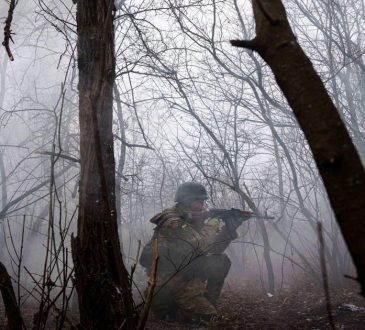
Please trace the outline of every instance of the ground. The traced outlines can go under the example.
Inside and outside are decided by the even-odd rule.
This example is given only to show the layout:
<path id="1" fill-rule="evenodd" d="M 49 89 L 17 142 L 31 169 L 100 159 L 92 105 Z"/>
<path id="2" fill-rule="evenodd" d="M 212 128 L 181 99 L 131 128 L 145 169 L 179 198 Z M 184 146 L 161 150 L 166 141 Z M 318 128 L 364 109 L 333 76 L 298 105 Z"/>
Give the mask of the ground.
<path id="1" fill-rule="evenodd" d="M 218 318 L 208 323 L 196 325 L 181 324 L 170 321 L 158 321 L 151 315 L 146 326 L 146 330 L 228 329 L 230 330 L 243 329 L 328 329 L 332 329 L 328 321 L 328 315 L 322 287 L 314 283 L 304 282 L 283 288 L 275 295 L 271 297 L 263 294 L 259 283 L 249 282 L 245 284 L 231 284 L 226 286 L 219 302 L 218 309 L 220 314 Z M 365 330 L 365 301 L 359 294 L 359 287 L 349 280 L 344 289 L 331 289 L 331 308 L 333 315 L 335 329 Z M 29 329 L 31 329 L 32 317 L 35 309 L 28 306 L 22 311 Z M 0 329 L 4 329 L 4 308 L 1 309 Z M 47 329 L 54 329 L 50 325 Z"/>
<path id="2" fill-rule="evenodd" d="M 172 322 L 154 320 L 152 315 L 146 329 L 151 330 L 160 330 L 164 329 L 175 330 L 200 329 L 225 329 L 229 330 L 246 329 L 332 329 L 328 321 L 328 315 L 322 287 L 313 283 L 301 283 L 294 286 L 282 289 L 280 293 L 271 297 L 263 294 L 259 285 L 250 284 L 228 288 L 223 293 L 218 306 L 220 316 L 214 321 L 196 326 L 182 325 Z M 356 330 L 365 329 L 365 301 L 358 293 L 360 289 L 355 285 L 348 283 L 345 288 L 336 290 L 332 289 L 330 293 L 331 308 L 334 321 L 335 329 L 347 329 Z"/>

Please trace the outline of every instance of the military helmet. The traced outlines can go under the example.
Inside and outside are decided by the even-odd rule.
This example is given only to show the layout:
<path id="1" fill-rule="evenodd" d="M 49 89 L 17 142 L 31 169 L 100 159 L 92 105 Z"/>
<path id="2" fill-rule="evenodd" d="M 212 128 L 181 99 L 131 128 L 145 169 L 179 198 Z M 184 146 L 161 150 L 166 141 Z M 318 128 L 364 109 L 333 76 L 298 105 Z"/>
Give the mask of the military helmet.
<path id="1" fill-rule="evenodd" d="M 186 182 L 181 184 L 180 184 L 177 189 L 175 195 L 175 202 L 180 203 L 187 203 L 191 202 L 195 200 L 204 200 L 208 199 L 207 192 L 204 186 L 199 183 L 195 182 Z"/>

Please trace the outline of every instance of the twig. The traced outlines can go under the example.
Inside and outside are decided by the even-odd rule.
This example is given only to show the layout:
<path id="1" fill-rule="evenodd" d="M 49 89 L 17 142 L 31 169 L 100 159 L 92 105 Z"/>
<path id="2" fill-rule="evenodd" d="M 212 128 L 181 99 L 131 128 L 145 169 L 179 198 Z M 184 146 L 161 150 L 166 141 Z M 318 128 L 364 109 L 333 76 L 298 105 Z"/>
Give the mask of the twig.
<path id="1" fill-rule="evenodd" d="M 141 245 L 141 240 L 138 240 L 138 243 L 136 256 L 135 261 L 131 268 L 130 279 L 130 285 L 132 285 L 133 281 L 133 277 L 136 267 L 137 263 L 138 263 L 140 251 Z"/>
<path id="2" fill-rule="evenodd" d="M 354 277 L 354 276 L 348 274 L 344 274 L 344 277 L 348 279 L 350 279 L 354 281 L 359 282 L 359 281 L 358 277 Z"/>
<path id="3" fill-rule="evenodd" d="M 149 284 L 146 297 L 144 306 L 142 311 L 140 315 L 139 324 L 138 322 L 137 330 L 143 330 L 145 326 L 149 312 L 150 307 L 152 302 L 153 294 L 156 285 L 156 281 L 157 267 L 159 257 L 158 252 L 158 239 L 154 239 L 154 250 L 152 263 L 150 273 Z"/>
<path id="4" fill-rule="evenodd" d="M 57 157 L 65 159 L 73 162 L 80 163 L 80 159 L 67 155 L 63 154 L 56 153 L 51 151 L 36 151 L 35 153 L 37 154 L 53 156 L 57 156 Z"/>
<path id="5" fill-rule="evenodd" d="M 56 295 L 56 296 L 51 299 L 50 296 L 46 297 L 47 301 L 47 304 L 46 311 L 42 313 L 41 314 L 39 310 L 34 316 L 34 320 L 38 320 L 38 318 L 44 318 L 46 313 L 48 315 L 50 309 L 53 308 L 58 314 L 64 313 L 63 317 L 66 322 L 71 326 L 71 329 L 76 328 L 73 324 L 69 317 L 64 312 L 66 311 L 63 311 L 56 306 L 56 302 L 60 296 L 64 293 L 67 288 L 67 284 L 71 279 L 74 273 L 74 268 L 72 268 L 66 279 L 65 283 L 61 289 Z M 34 291 L 41 295 L 42 286 L 40 282 L 42 281 L 42 277 L 38 282 L 36 279 L 30 271 L 25 267 L 24 268 L 33 281 L 35 285 Z M 34 295 L 31 296 L 37 300 L 37 301 L 41 303 L 41 301 Z"/>
<path id="6" fill-rule="evenodd" d="M 20 250 L 19 252 L 17 272 L 17 282 L 18 280 L 17 287 L 17 294 L 18 306 L 22 305 L 21 304 L 20 284 L 21 270 L 23 258 L 24 239 L 25 223 L 26 216 L 24 214 L 23 216 L 22 230 L 21 239 Z"/>
<path id="7" fill-rule="evenodd" d="M 154 148 L 149 146 L 149 145 L 136 144 L 132 144 L 127 142 L 123 139 L 120 137 L 116 135 L 114 135 L 115 138 L 121 142 L 121 143 L 130 148 L 143 148 L 152 150 L 156 150 Z"/>
<path id="8" fill-rule="evenodd" d="M 335 326 L 333 318 L 331 305 L 329 289 L 328 276 L 326 265 L 325 256 L 325 246 L 322 227 L 322 223 L 318 222 L 317 221 L 317 226 L 319 242 L 319 246 L 321 270 L 322 274 L 324 291 L 325 292 L 326 306 L 328 316 L 329 324 L 331 328 L 331 329 L 335 329 Z"/>
<path id="9" fill-rule="evenodd" d="M 24 199 L 38 190 L 42 188 L 49 183 L 51 179 L 48 179 L 43 182 L 37 185 L 24 193 L 15 199 L 7 203 L 0 212 L 0 220 L 4 218 L 13 211 L 10 212 L 9 209 Z M 69 166 L 63 168 L 61 171 L 54 175 L 54 179 L 62 175 L 68 171 L 71 167 L 71 165 L 67 165 Z"/>
<path id="10" fill-rule="evenodd" d="M 2 44 L 4 46 L 11 61 L 14 61 L 14 58 L 10 49 L 9 42 L 10 39 L 13 43 L 13 40 L 11 36 L 12 32 L 11 31 L 11 26 L 13 15 L 13 14 L 15 7 L 15 0 L 10 0 L 8 14 L 5 24 L 4 31 L 4 40 Z"/>

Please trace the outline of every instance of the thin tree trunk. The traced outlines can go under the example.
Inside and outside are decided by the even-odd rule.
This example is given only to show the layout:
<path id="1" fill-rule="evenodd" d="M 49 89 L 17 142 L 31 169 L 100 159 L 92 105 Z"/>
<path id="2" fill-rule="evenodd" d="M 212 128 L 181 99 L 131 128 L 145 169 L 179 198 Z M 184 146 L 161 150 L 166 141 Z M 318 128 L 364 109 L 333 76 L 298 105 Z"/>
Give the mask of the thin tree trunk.
<path id="1" fill-rule="evenodd" d="M 118 225 L 118 233 L 122 250 L 123 251 L 122 231 L 121 220 L 121 194 L 123 175 L 126 156 L 126 144 L 122 142 L 121 145 L 119 161 L 116 174 L 116 186 L 115 190 L 116 202 L 116 207 L 118 218 L 117 217 Z M 120 138 L 124 141 L 126 141 L 126 136 L 124 124 L 123 114 L 123 110 L 121 104 L 120 94 L 117 86 L 114 84 L 114 91 L 115 99 L 117 106 L 117 114 L 118 122 L 120 130 Z"/>
<path id="2" fill-rule="evenodd" d="M 4 152 L 0 151 L 0 168 L 1 188 L 1 210 L 4 208 L 7 203 L 7 181 L 6 174 L 3 156 L 4 158 Z M 0 240 L 0 254 L 2 261 L 3 259 L 5 243 L 4 240 L 4 235 L 1 235 Z M 3 232 L 3 222 L 0 223 L 1 232 Z M 1 105 L 1 100 L 0 103 Z"/>
<path id="3" fill-rule="evenodd" d="M 267 271 L 268 285 L 268 292 L 274 295 L 275 291 L 275 275 L 273 266 L 270 253 L 271 249 L 269 238 L 264 221 L 258 217 L 257 221 L 259 229 L 263 239 L 263 244 L 264 250 L 263 254 Z M 260 215 L 260 212 L 251 198 L 246 194 L 240 188 L 236 188 L 235 192 L 236 191 L 239 195 L 241 199 L 243 205 L 244 205 L 243 201 L 246 202 L 253 212 Z"/>
<path id="4" fill-rule="evenodd" d="M 257 223 L 260 229 L 260 232 L 262 236 L 264 249 L 263 254 L 267 270 L 268 280 L 268 292 L 274 295 L 275 291 L 275 278 L 273 266 L 270 254 L 271 249 L 268 235 L 265 224 L 263 219 L 257 218 Z"/>
<path id="5" fill-rule="evenodd" d="M 320 78 L 314 69 L 310 61 L 297 42 L 289 24 L 283 4 L 280 0 L 254 0 L 253 5 L 256 27 L 256 37 L 249 41 L 232 41 L 232 45 L 251 49 L 258 52 L 271 68 L 279 85 L 287 99 L 307 139 L 327 191 L 329 199 L 357 269 L 363 295 L 365 294 L 365 246 L 362 241 L 365 236 L 365 190 L 365 173 L 359 157 L 348 133 Z"/>

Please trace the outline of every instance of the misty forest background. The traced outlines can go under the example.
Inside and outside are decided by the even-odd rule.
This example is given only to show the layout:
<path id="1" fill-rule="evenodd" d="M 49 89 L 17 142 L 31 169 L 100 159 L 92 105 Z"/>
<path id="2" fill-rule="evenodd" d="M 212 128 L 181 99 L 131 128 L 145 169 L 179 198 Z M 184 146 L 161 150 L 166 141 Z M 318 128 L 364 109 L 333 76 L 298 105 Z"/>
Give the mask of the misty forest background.
<path id="1" fill-rule="evenodd" d="M 300 278 L 322 282 L 317 222 L 323 225 L 324 249 L 330 285 L 337 288 L 344 285 L 345 275 L 357 275 L 330 206 L 327 195 L 305 138 L 270 69 L 255 52 L 230 46 L 229 39 L 252 39 L 256 33 L 250 1 L 180 0 L 152 1 L 115 1 L 115 31 L 116 77 L 113 93 L 113 123 L 118 227 L 124 261 L 128 270 L 134 269 L 139 241 L 142 246 L 151 238 L 152 226 L 148 220 L 156 213 L 173 204 L 175 189 L 184 181 L 198 181 L 206 186 L 210 196 L 209 207 L 249 209 L 248 204 L 254 205 L 262 214 L 273 216 L 275 220 L 250 220 L 240 227 L 239 236 L 227 250 L 233 263 L 227 281 L 232 287 L 237 283 L 260 284 L 264 295 L 277 293 Z M 76 45 L 76 5 L 71 1 L 19 1 L 14 12 L 11 47 L 15 60 L 11 63 L 3 47 L 0 53 L 0 143 L 1 219 L 0 257 L 12 277 L 19 304 L 51 297 L 60 310 L 73 303 L 73 270 L 70 241 L 77 228 L 79 176 L 79 143 L 78 80 Z M 291 0 L 284 3 L 294 33 L 322 79 L 350 134 L 361 158 L 365 159 L 365 88 L 364 35 L 365 5 L 363 1 L 347 0 Z M 138 264 L 133 274 L 135 298 L 138 302 L 148 280 Z M 1 22 L 5 21 L 9 3 L 3 0 L 0 4 Z"/>

